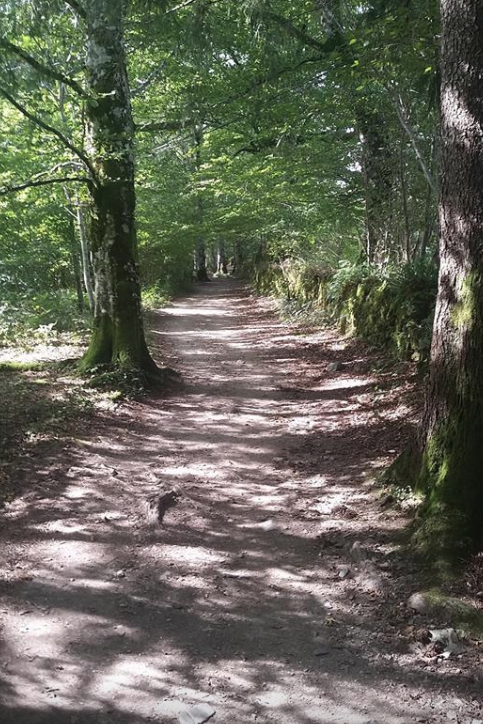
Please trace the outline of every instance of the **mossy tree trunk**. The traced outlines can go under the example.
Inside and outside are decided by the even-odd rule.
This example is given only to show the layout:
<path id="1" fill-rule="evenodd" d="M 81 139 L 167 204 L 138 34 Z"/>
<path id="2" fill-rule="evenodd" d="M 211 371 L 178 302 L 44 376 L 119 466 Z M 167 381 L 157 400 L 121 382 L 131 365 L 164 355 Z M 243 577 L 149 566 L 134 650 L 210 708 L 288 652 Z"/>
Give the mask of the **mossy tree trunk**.
<path id="1" fill-rule="evenodd" d="M 87 0 L 85 4 L 87 32 L 87 68 L 88 90 L 93 100 L 88 102 L 91 155 L 96 177 L 91 187 L 93 206 L 91 225 L 91 247 L 95 286 L 94 329 L 90 345 L 81 363 L 82 370 L 106 363 L 123 368 L 156 371 L 156 366 L 148 351 L 143 330 L 139 276 L 136 243 L 133 138 L 134 131 L 124 50 L 122 21 L 124 4 L 123 0 Z"/>
<path id="2" fill-rule="evenodd" d="M 441 0 L 442 18 L 442 173 L 440 195 L 440 263 L 438 295 L 433 334 L 428 394 L 421 441 L 417 486 L 427 495 L 421 525 L 417 535 L 430 552 L 440 552 L 444 559 L 454 559 L 483 543 L 483 9 L 481 0 Z"/>

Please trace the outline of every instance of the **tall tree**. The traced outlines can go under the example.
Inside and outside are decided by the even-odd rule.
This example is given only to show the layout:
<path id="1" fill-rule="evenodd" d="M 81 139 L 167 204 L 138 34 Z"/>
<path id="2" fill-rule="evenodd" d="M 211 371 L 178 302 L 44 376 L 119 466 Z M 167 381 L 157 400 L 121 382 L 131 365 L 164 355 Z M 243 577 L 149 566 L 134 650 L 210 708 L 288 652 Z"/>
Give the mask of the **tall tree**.
<path id="1" fill-rule="evenodd" d="M 157 367 L 148 352 L 143 330 L 135 221 L 134 153 L 133 144 L 134 130 L 123 40 L 123 14 L 124 2 L 120 0 L 89 0 L 85 3 L 87 35 L 87 86 L 90 97 L 87 107 L 93 153 L 92 164 L 95 174 L 95 180 L 91 187 L 94 204 L 91 239 L 95 282 L 95 303 L 93 336 L 81 366 L 89 368 L 101 363 L 112 363 L 121 367 L 138 368 L 153 371 Z"/>
<path id="2" fill-rule="evenodd" d="M 438 295 L 433 334 L 429 385 L 421 446 L 418 485 L 428 496 L 419 536 L 432 550 L 437 549 L 446 557 L 452 558 L 481 544 L 483 539 L 483 265 L 483 7 L 481 0 L 441 0 L 442 26 L 442 77 L 441 84 L 442 158 L 440 204 L 440 263 Z"/>
<path id="3" fill-rule="evenodd" d="M 18 23 L 25 19 L 26 27 L 23 42 L 29 49 L 12 42 L 10 38 L 0 35 L 0 49 L 5 60 L 4 85 L 0 84 L 0 96 L 26 117 L 31 124 L 60 143 L 66 157 L 49 172 L 43 172 L 39 180 L 32 180 L 16 188 L 74 181 L 86 182 L 92 199 L 90 240 L 95 283 L 94 326 L 90 345 L 81 363 L 81 369 L 89 369 L 105 363 L 124 368 L 138 368 L 153 373 L 157 368 L 149 354 L 143 332 L 135 221 L 134 152 L 133 147 L 134 128 L 124 46 L 123 26 L 126 3 L 122 0 L 86 0 L 82 3 L 73 0 L 43 4 L 41 0 L 16 6 L 1 3 L 0 8 L 6 21 L 1 31 L 13 34 Z M 54 110 L 51 103 L 52 91 L 59 83 L 71 94 L 74 113 L 66 119 L 66 101 Z M 55 172 L 62 167 L 72 167 L 73 156 L 78 160 L 74 167 L 84 169 L 85 173 L 61 177 Z M 30 91 L 34 85 L 39 88 L 23 102 L 22 91 Z M 66 48 L 63 33 L 72 40 L 72 50 Z M 49 44 L 44 44 L 42 30 L 49 30 Z M 32 38 L 36 38 L 35 55 L 30 52 Z M 86 58 L 82 65 L 81 52 L 85 46 Z M 85 83 L 76 79 L 84 70 Z M 45 56 L 39 58 L 39 47 Z"/>

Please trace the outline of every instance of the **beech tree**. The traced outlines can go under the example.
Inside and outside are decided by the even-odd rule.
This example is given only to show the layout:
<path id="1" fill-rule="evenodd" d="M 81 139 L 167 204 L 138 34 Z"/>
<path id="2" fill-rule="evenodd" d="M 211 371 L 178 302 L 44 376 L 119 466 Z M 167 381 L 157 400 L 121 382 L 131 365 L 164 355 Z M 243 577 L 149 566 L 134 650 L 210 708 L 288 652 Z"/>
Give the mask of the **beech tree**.
<path id="1" fill-rule="evenodd" d="M 419 487 L 428 496 L 418 537 L 428 548 L 450 559 L 481 545 L 483 537 L 483 284 L 483 16 L 481 0 L 441 0 L 442 25 L 441 94 L 442 154 L 440 203 L 440 265 L 437 303 L 433 333 L 428 394 L 416 473 Z"/>
<path id="2" fill-rule="evenodd" d="M 53 17 L 67 31 L 71 31 L 86 49 L 84 85 L 69 74 L 57 69 L 51 59 L 40 59 L 5 37 L 0 37 L 0 48 L 11 61 L 9 69 L 13 71 L 13 63 L 18 63 L 42 79 L 42 86 L 51 90 L 52 84 L 59 83 L 78 99 L 77 108 L 81 121 L 76 131 L 69 134 L 63 109 L 58 125 L 44 119 L 44 108 L 39 112 L 31 110 L 16 97 L 16 83 L 11 79 L 12 88 L 0 87 L 0 94 L 32 123 L 59 141 L 68 155 L 68 159 L 57 166 L 81 167 L 85 172 L 60 177 L 44 175 L 38 180 L 29 180 L 24 187 L 77 181 L 87 184 L 92 202 L 90 238 L 95 287 L 94 320 L 90 345 L 79 366 L 85 371 L 103 364 L 154 372 L 157 368 L 148 351 L 143 331 L 135 220 L 134 156 L 133 145 L 134 129 L 123 39 L 123 26 L 125 3 L 121 0 L 86 0 L 82 3 L 70 0 L 62 7 L 53 8 Z M 65 16 L 65 6 L 69 6 L 77 18 L 73 25 Z"/>
<path id="3" fill-rule="evenodd" d="M 90 186 L 93 199 L 92 230 L 91 237 L 95 285 L 94 327 L 90 345 L 80 367 L 86 369 L 105 363 L 130 368 L 138 368 L 150 372 L 155 370 L 156 366 L 147 349 L 143 328 L 137 253 L 135 218 L 134 156 L 133 145 L 134 130 L 123 40 L 123 14 L 124 2 L 120 0 L 86 0 L 85 7 L 87 50 L 87 89 L 90 97 L 87 106 L 92 149 L 92 166 L 94 177 Z"/>

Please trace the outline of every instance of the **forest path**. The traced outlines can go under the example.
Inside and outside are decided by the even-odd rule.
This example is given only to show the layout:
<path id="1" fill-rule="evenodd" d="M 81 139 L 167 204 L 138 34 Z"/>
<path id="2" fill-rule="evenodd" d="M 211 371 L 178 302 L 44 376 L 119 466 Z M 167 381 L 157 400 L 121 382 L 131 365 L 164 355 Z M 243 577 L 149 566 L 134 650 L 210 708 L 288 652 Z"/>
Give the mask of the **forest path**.
<path id="1" fill-rule="evenodd" d="M 276 318 L 268 302 L 251 298 L 241 284 L 217 280 L 153 316 L 152 343 L 184 377 L 179 389 L 169 395 L 120 406 L 117 412 L 95 417 L 76 443 L 53 452 L 32 471 L 32 489 L 7 507 L 0 530 L 5 583 L 1 602 L 1 724 L 139 724 L 143 722 L 175 722 L 182 707 L 202 702 L 215 708 L 214 724 L 257 722 L 261 724 L 402 724 L 445 721 L 448 707 L 463 684 L 470 698 L 461 699 L 466 714 L 476 714 L 477 700 L 448 662 L 444 673 L 415 659 L 390 615 L 406 603 L 395 536 L 402 523 L 398 514 L 381 510 L 371 491 L 370 474 L 396 446 L 401 424 L 393 409 L 373 405 L 375 380 L 353 350 L 329 331 L 303 336 Z M 153 530 L 146 526 L 142 502 L 161 485 L 177 485 L 185 495 L 177 507 L 167 512 L 164 527 Z M 372 561 L 366 566 L 355 563 L 348 550 L 359 540 Z M 344 364 L 339 372 L 326 372 L 327 364 L 338 359 Z"/>

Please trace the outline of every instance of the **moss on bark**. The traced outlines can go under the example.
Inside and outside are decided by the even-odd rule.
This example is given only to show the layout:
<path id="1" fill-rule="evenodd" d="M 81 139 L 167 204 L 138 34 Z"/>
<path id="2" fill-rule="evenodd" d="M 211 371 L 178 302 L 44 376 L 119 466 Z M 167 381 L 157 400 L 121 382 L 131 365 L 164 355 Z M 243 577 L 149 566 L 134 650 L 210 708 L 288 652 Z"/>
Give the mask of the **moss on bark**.
<path id="1" fill-rule="evenodd" d="M 417 478 L 416 489 L 426 494 L 426 501 L 420 513 L 420 519 L 414 540 L 423 551 L 439 560 L 455 563 L 472 551 L 480 547 L 483 540 L 483 485 L 481 474 L 483 467 L 483 445 L 471 410 L 464 410 L 458 417 L 454 415 L 436 428 L 427 442 L 422 459 L 421 469 Z"/>

